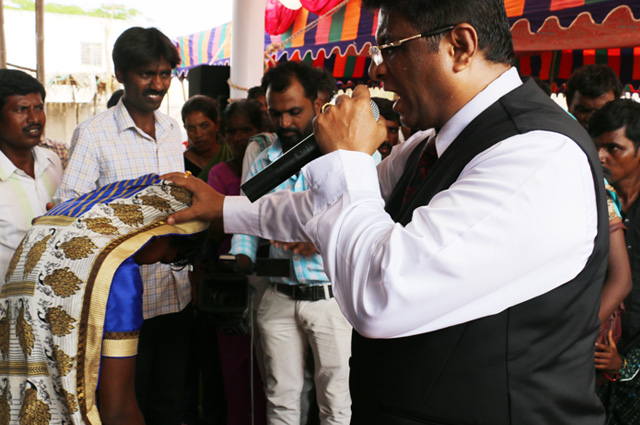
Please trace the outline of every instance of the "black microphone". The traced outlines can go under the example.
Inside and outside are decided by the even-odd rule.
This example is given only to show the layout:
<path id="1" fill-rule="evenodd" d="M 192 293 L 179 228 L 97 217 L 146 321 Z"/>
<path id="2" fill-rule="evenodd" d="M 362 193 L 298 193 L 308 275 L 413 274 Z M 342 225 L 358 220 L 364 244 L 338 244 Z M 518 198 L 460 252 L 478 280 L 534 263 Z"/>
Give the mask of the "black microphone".
<path id="1" fill-rule="evenodd" d="M 279 158 L 241 185 L 242 190 L 252 203 L 276 187 L 296 173 L 307 164 L 322 155 L 318 147 L 313 134 L 311 134 L 290 149 Z M 377 122 L 380 116 L 379 108 L 373 100 L 370 100 L 372 113 Z"/>

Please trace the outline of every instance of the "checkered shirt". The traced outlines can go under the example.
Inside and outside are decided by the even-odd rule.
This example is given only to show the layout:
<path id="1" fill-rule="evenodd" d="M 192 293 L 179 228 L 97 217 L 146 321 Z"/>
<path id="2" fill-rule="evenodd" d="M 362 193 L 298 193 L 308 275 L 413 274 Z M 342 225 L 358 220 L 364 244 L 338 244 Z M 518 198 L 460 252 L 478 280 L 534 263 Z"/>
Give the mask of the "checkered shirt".
<path id="1" fill-rule="evenodd" d="M 292 285 L 314 285 L 331 283 L 324 272 L 321 256 L 317 253 L 307 257 L 293 254 L 280 248 L 276 248 L 272 245 L 270 249 L 270 258 L 291 259 L 292 267 L 292 272 L 289 278 L 271 278 L 270 280 L 275 282 Z M 261 152 L 252 165 L 247 176 L 247 180 L 265 168 L 283 154 L 281 141 L 277 138 L 271 147 Z M 247 235 L 237 234 L 232 237 L 232 247 L 230 252 L 235 255 L 241 254 L 248 255 L 255 263 L 259 238 Z M 296 192 L 307 190 L 308 188 L 301 173 L 299 176 L 293 176 L 275 188 L 272 192 L 284 190 L 289 190 Z"/>
<path id="2" fill-rule="evenodd" d="M 116 181 L 136 178 L 149 173 L 184 172 L 184 166 L 179 125 L 175 120 L 155 110 L 155 121 L 156 141 L 136 126 L 121 100 L 117 105 L 80 124 L 76 129 L 72 138 L 69 163 L 55 197 L 56 204 L 83 194 Z M 171 270 L 170 265 L 142 265 L 141 270 L 144 286 L 144 319 L 180 311 L 188 304 L 191 298 L 190 284 L 186 270 L 176 272 Z"/>

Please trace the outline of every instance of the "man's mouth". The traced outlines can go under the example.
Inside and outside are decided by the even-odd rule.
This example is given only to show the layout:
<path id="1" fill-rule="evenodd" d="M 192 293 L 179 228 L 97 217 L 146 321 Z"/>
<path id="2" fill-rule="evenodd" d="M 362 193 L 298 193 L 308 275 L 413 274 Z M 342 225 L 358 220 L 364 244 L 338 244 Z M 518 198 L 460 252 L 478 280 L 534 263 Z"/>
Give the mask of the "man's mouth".
<path id="1" fill-rule="evenodd" d="M 167 92 L 149 91 L 145 91 L 143 94 L 144 96 L 149 98 L 155 101 L 161 101 L 166 93 Z"/>
<path id="2" fill-rule="evenodd" d="M 42 126 L 40 125 L 31 125 L 33 126 L 29 126 L 23 129 L 23 133 L 25 133 L 31 135 L 36 135 L 42 132 Z"/>
<path id="3" fill-rule="evenodd" d="M 378 148 L 379 152 L 380 151 L 390 152 L 392 146 L 387 142 L 383 142 Z"/>

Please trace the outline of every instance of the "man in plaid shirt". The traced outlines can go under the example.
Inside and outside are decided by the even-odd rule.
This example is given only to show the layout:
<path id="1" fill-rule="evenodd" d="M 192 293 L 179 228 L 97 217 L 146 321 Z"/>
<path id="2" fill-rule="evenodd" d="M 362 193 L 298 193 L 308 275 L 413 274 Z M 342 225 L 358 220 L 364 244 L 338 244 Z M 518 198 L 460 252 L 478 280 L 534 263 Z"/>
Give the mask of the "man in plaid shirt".
<path id="1" fill-rule="evenodd" d="M 61 184 L 55 196 L 57 202 L 78 196 L 116 181 L 132 179 L 148 173 L 184 172 L 180 127 L 176 121 L 158 111 L 171 82 L 172 71 L 180 61 L 179 53 L 170 40 L 157 29 L 134 27 L 121 34 L 114 46 L 113 55 L 116 77 L 124 86 L 124 95 L 115 106 L 80 124 L 75 130 L 71 144 L 71 156 Z M 182 395 L 184 388 L 189 343 L 192 326 L 191 290 L 187 270 L 173 271 L 169 265 L 158 264 L 141 267 L 144 287 L 143 304 L 144 323 L 140 335 L 136 368 L 136 392 L 139 405 L 147 423 L 175 425 L 180 423 Z"/>
<path id="2" fill-rule="evenodd" d="M 274 243 L 270 246 L 270 258 L 290 258 L 292 266 L 289 278 L 273 278 L 258 308 L 257 321 L 264 353 L 265 373 L 265 390 L 267 398 L 267 416 L 269 424 L 295 424 L 300 422 L 305 363 L 307 347 L 311 347 L 315 368 L 315 381 L 321 424 L 348 424 L 351 416 L 348 384 L 351 328 L 341 312 L 333 296 L 331 284 L 324 272 L 322 260 L 312 243 Z M 266 92 L 269 113 L 276 127 L 277 140 L 259 155 L 249 171 L 248 179 L 255 175 L 312 132 L 311 121 L 319 111 L 322 103 L 318 97 L 313 68 L 299 62 L 285 62 L 269 71 L 263 78 L 262 85 Z M 237 255 L 239 263 L 255 261 L 259 238 L 245 235 L 234 235 L 231 253 Z M 294 175 L 273 190 L 303 191 L 308 189 L 302 175 Z"/>

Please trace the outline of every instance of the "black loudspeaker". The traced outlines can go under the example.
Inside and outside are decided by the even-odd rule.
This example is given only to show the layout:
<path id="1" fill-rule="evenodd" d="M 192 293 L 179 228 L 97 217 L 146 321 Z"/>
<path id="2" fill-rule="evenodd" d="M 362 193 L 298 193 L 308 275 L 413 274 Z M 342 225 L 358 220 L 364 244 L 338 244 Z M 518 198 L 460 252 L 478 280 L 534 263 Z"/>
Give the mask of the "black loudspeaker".
<path id="1" fill-rule="evenodd" d="M 189 85 L 189 97 L 197 94 L 201 94 L 209 96 L 213 98 L 218 102 L 221 112 L 227 106 L 230 95 L 230 90 L 227 82 L 230 76 L 230 66 L 216 66 L 202 65 L 197 67 L 190 69 L 187 78 Z"/>

